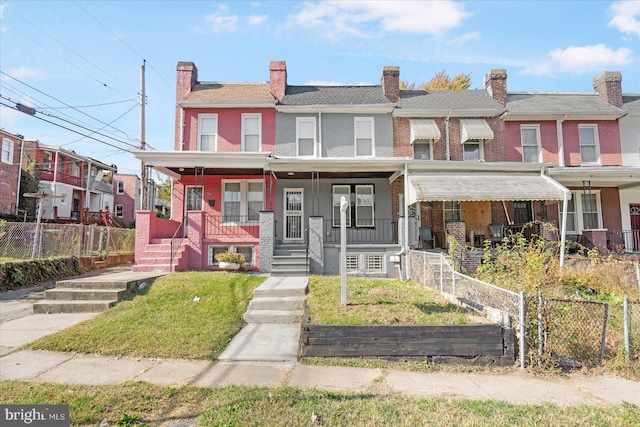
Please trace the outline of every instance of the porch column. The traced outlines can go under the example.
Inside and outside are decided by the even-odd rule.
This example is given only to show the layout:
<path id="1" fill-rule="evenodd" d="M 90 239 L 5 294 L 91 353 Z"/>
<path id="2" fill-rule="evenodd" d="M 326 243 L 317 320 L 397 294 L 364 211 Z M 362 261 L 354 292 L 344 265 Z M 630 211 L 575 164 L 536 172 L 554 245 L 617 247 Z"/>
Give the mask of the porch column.
<path id="1" fill-rule="evenodd" d="M 188 243 L 187 247 L 188 259 L 188 270 L 204 270 L 203 266 L 205 265 L 204 257 L 206 254 L 204 253 L 203 242 L 205 224 L 204 220 L 205 216 L 203 211 L 187 211 L 187 235 Z"/>
<path id="2" fill-rule="evenodd" d="M 321 216 L 310 216 L 308 220 L 309 222 L 309 240 L 308 244 L 309 252 L 309 260 L 310 273 L 315 274 L 324 274 L 324 218 Z"/>
<path id="3" fill-rule="evenodd" d="M 138 211 L 137 215 L 135 231 L 135 250 L 136 256 L 143 254 L 152 237 L 156 237 L 151 234 L 155 232 L 155 225 L 156 213 L 153 211 Z M 153 231 L 151 230 L 153 225 Z"/>
<path id="4" fill-rule="evenodd" d="M 275 241 L 275 212 L 271 211 L 260 211 L 260 230 L 259 235 L 260 243 L 259 241 L 260 249 L 259 270 L 262 272 L 270 272 L 273 260 Z"/>

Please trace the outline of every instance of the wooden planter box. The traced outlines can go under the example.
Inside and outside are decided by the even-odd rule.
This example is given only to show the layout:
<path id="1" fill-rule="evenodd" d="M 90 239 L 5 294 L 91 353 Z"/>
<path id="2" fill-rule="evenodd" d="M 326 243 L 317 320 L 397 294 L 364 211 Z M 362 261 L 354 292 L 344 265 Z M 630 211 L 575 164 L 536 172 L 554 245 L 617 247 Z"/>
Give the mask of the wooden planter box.
<path id="1" fill-rule="evenodd" d="M 301 342 L 301 357 L 378 357 L 431 359 L 441 361 L 447 358 L 484 359 L 493 364 L 507 365 L 514 363 L 514 339 L 512 330 L 501 326 L 492 324 L 448 325 L 320 325 L 307 323 L 302 325 Z"/>

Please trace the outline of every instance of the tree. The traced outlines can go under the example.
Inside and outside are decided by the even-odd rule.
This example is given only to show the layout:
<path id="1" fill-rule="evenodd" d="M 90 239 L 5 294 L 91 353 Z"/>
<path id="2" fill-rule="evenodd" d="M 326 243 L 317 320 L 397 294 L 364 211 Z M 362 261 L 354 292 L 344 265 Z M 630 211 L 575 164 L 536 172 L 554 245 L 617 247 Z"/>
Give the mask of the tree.
<path id="1" fill-rule="evenodd" d="M 28 157 L 26 157 L 21 174 L 19 194 L 19 206 L 21 210 L 27 210 L 27 217 L 33 219 L 36 217 L 37 199 L 33 197 L 24 197 L 24 193 L 36 193 L 40 191 L 39 186 L 39 181 L 40 169 L 36 167 L 36 162 Z"/>
<path id="2" fill-rule="evenodd" d="M 410 81 L 400 81 L 399 84 L 399 89 L 402 90 L 414 90 L 415 88 L 415 81 L 411 83 L 408 82 Z"/>
<path id="3" fill-rule="evenodd" d="M 157 189 L 157 197 L 163 201 L 164 201 L 166 206 L 171 206 L 171 178 L 167 177 L 164 179 L 158 177 L 158 183 L 156 187 Z"/>
<path id="4" fill-rule="evenodd" d="M 418 90 L 467 90 L 471 85 L 471 74 L 460 73 L 452 78 L 447 74 L 446 70 L 442 70 L 437 72 L 431 80 L 418 86 Z"/>

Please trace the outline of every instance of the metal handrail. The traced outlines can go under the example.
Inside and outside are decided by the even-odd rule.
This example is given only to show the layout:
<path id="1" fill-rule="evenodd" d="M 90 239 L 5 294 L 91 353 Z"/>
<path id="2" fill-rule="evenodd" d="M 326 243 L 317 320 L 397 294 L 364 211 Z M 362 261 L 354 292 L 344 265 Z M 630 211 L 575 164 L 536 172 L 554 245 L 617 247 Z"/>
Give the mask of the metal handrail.
<path id="1" fill-rule="evenodd" d="M 184 234 L 184 230 L 187 217 L 185 216 L 177 229 L 171 239 L 170 247 L 171 247 L 169 272 L 174 272 L 174 267 L 173 263 L 174 257 L 178 249 L 180 248 L 185 237 Z M 178 238 L 178 234 L 181 229 L 183 230 L 182 236 Z M 174 250 L 174 246 L 176 243 L 176 239 L 180 239 L 179 240 Z"/>

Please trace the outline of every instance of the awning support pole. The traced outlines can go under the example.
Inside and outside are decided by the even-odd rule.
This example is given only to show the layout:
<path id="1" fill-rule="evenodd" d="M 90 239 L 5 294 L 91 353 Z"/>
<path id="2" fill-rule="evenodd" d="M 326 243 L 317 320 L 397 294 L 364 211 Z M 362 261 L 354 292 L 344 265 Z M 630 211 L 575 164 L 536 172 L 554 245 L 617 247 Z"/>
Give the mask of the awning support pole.
<path id="1" fill-rule="evenodd" d="M 568 202 L 568 193 L 566 190 L 563 195 L 563 205 L 561 223 L 561 233 L 560 254 L 560 258 L 559 262 L 561 269 L 564 265 L 565 252 L 566 234 L 567 216 Z"/>

